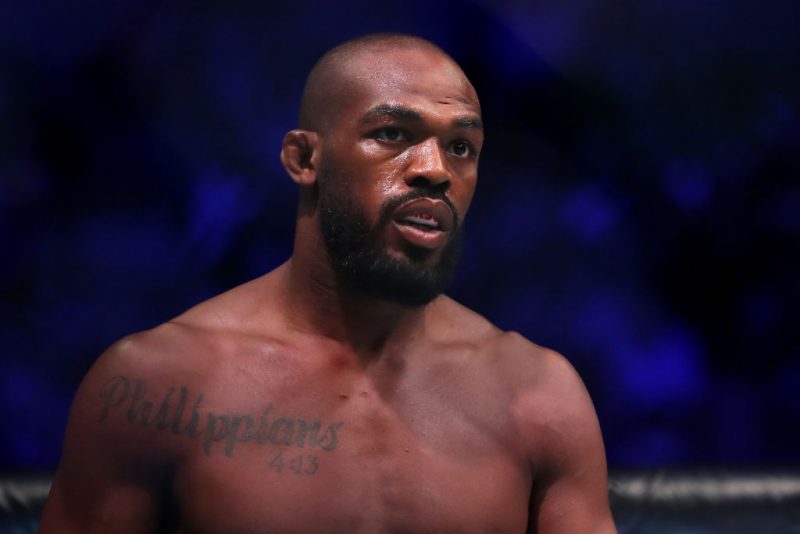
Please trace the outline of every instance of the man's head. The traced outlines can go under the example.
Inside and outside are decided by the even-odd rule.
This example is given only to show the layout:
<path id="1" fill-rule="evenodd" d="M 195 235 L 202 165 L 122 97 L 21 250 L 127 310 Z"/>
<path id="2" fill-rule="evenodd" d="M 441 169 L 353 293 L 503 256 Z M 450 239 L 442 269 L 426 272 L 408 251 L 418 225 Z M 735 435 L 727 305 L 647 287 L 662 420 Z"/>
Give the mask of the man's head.
<path id="1" fill-rule="evenodd" d="M 423 305 L 445 289 L 456 262 L 461 222 L 471 200 L 476 181 L 478 157 L 483 138 L 477 94 L 457 64 L 439 48 L 427 41 L 406 35 L 377 34 L 350 41 L 326 53 L 312 70 L 307 81 L 300 113 L 300 129 L 288 133 L 284 142 L 282 160 L 292 178 L 301 185 L 301 215 L 316 219 L 316 230 L 321 234 L 332 266 L 342 283 L 352 290 L 407 305 Z"/>

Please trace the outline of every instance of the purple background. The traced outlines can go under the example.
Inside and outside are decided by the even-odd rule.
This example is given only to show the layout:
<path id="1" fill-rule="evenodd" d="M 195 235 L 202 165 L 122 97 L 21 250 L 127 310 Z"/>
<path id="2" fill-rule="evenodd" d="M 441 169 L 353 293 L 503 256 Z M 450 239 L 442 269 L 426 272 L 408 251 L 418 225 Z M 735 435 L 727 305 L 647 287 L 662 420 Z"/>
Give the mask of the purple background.
<path id="1" fill-rule="evenodd" d="M 612 466 L 692 464 L 797 464 L 800 459 L 800 343 L 798 339 L 800 212 L 800 9 L 796 1 L 510 1 L 361 3 L 348 1 L 276 7 L 267 2 L 99 2 L 43 0 L 0 4 L 0 401 L 4 409 L 0 447 L 3 469 L 51 469 L 57 462 L 70 399 L 87 368 L 104 348 L 123 335 L 161 323 L 191 305 L 274 268 L 290 254 L 296 191 L 277 161 L 282 134 L 293 126 L 304 76 L 320 53 L 346 38 L 381 29 L 416 33 L 437 41 L 461 63 L 481 94 L 487 137 L 476 200 L 467 222 L 466 250 L 452 295 L 498 324 L 565 353 L 583 376 L 597 406 Z"/>

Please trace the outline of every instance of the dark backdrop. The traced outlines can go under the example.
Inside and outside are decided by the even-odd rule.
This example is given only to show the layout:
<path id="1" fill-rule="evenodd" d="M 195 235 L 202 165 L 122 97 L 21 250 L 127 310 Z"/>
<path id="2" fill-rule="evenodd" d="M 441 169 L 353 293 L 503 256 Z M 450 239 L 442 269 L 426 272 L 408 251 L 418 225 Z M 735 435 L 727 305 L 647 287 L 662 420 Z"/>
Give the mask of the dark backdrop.
<path id="1" fill-rule="evenodd" d="M 461 63 L 481 94 L 487 137 L 476 200 L 467 222 L 467 247 L 452 295 L 498 324 L 565 353 L 582 375 L 596 403 L 612 465 L 737 464 L 796 464 L 800 458 L 800 369 L 798 333 L 800 206 L 800 18 L 797 1 L 505 1 L 301 2 L 279 6 L 264 1 L 42 1 L 0 3 L 0 405 L 3 409 L 0 454 L 3 469 L 51 469 L 57 463 L 69 402 L 83 374 L 101 351 L 120 336 L 161 323 L 193 304 L 274 268 L 290 255 L 296 192 L 277 161 L 282 134 L 293 127 L 304 75 L 324 49 L 365 32 L 390 30 L 417 33 L 439 43 Z"/>

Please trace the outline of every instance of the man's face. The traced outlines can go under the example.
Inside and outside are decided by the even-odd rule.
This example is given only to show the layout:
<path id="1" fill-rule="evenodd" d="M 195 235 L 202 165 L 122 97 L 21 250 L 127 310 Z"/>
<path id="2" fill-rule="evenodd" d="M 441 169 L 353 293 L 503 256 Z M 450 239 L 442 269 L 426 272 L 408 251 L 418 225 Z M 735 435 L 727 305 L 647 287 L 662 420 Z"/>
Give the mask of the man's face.
<path id="1" fill-rule="evenodd" d="M 458 67 L 436 52 L 425 49 L 402 49 L 394 51 L 370 52 L 351 62 L 352 70 L 340 91 L 342 95 L 330 126 L 323 135 L 323 148 L 318 174 L 320 227 L 334 270 L 351 288 L 371 296 L 411 306 L 425 304 L 444 290 L 451 278 L 458 252 L 462 218 L 468 209 L 476 185 L 478 157 L 483 140 L 478 101 L 473 89 Z"/>

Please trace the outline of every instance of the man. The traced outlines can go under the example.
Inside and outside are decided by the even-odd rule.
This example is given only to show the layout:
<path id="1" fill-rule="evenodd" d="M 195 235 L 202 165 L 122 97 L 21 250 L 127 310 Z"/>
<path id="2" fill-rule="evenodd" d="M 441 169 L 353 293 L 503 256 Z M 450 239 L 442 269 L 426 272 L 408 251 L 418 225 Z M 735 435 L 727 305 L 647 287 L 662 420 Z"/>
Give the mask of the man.
<path id="1" fill-rule="evenodd" d="M 275 271 L 206 302 L 158 328 L 123 339 L 107 351 L 89 371 L 74 400 L 62 458 L 42 521 L 42 532 L 150 532 L 156 530 L 211 533 L 254 532 L 528 532 L 573 534 L 616 532 L 608 508 L 603 443 L 592 404 L 577 374 L 561 356 L 499 329 L 441 293 L 450 278 L 458 246 L 460 229 L 474 191 L 483 133 L 477 94 L 456 63 L 436 46 L 417 37 L 381 34 L 359 38 L 329 51 L 311 71 L 304 94 L 299 127 L 285 136 L 280 159 L 300 190 L 294 256 Z"/>

